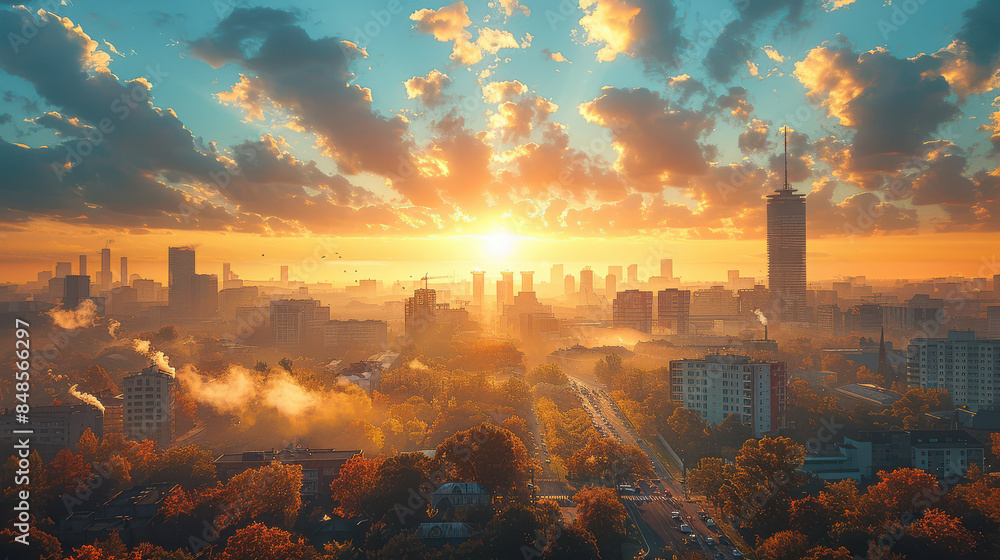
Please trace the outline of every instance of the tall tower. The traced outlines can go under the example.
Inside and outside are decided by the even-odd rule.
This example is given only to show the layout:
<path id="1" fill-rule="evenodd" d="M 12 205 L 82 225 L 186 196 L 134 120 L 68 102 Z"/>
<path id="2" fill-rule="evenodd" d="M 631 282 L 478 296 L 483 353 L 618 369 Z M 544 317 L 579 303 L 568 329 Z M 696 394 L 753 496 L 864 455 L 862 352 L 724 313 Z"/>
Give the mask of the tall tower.
<path id="1" fill-rule="evenodd" d="M 120 257 L 120 282 L 121 286 L 129 286 L 128 275 L 127 257 Z"/>
<path id="2" fill-rule="evenodd" d="M 533 271 L 521 271 L 522 283 L 522 292 L 533 292 Z"/>
<path id="3" fill-rule="evenodd" d="M 501 276 L 504 283 L 504 299 L 505 305 L 509 305 L 513 304 L 514 292 L 514 273 L 511 271 L 502 271 Z"/>
<path id="4" fill-rule="evenodd" d="M 171 310 L 185 316 L 191 311 L 191 278 L 195 273 L 195 252 L 193 248 L 187 247 L 168 247 L 168 305 Z"/>
<path id="5" fill-rule="evenodd" d="M 582 269 L 580 273 L 580 305 L 590 305 L 596 303 L 594 291 L 593 270 L 588 266 Z"/>
<path id="6" fill-rule="evenodd" d="M 101 259 L 100 282 L 101 286 L 105 289 L 109 289 L 112 283 L 111 260 L 111 249 L 107 247 L 101 250 Z"/>
<path id="7" fill-rule="evenodd" d="M 785 175 L 783 187 L 767 196 L 767 242 L 769 287 L 772 298 L 771 313 L 780 321 L 805 321 L 806 281 L 806 240 L 805 195 L 799 193 L 789 186 L 787 174 L 787 127 L 785 127 Z"/>
<path id="8" fill-rule="evenodd" d="M 79 255 L 79 274 L 77 275 L 83 276 L 87 276 L 87 255 Z"/>
<path id="9" fill-rule="evenodd" d="M 473 278 L 473 298 L 472 305 L 478 308 L 480 314 L 483 314 L 485 310 L 483 309 L 484 301 L 484 288 L 485 284 L 484 280 L 485 272 L 479 270 L 475 270 L 472 272 Z"/>
<path id="10" fill-rule="evenodd" d="M 561 264 L 554 264 L 550 270 L 550 283 L 554 292 L 558 294 L 559 287 L 564 284 L 564 266 Z"/>

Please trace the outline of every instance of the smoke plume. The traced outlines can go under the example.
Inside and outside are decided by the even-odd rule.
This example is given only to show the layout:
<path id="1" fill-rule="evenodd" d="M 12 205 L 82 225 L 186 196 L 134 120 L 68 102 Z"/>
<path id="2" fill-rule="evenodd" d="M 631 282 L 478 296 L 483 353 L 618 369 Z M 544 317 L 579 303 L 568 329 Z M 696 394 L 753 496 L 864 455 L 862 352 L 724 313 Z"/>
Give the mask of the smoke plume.
<path id="1" fill-rule="evenodd" d="M 167 372 L 176 377 L 176 369 L 169 364 L 169 358 L 161 351 L 154 351 L 149 341 L 138 339 L 133 339 L 133 347 L 136 352 L 147 357 L 162 370 Z"/>
<path id="2" fill-rule="evenodd" d="M 762 325 L 767 326 L 768 324 L 768 320 L 765 314 L 759 309 L 755 309 L 754 312 L 761 323 Z"/>
<path id="3" fill-rule="evenodd" d="M 109 319 L 108 327 L 108 331 L 111 336 L 117 339 L 117 330 L 120 326 L 120 322 L 113 319 Z"/>
<path id="4" fill-rule="evenodd" d="M 69 330 L 94 326 L 95 322 L 97 308 L 94 302 L 89 299 L 84 299 L 74 310 L 67 310 L 58 308 L 54 308 L 47 313 L 55 325 L 61 328 Z"/>
<path id="5" fill-rule="evenodd" d="M 77 390 L 78 384 L 74 384 L 69 389 L 70 394 L 78 399 L 99 409 L 103 414 L 105 411 L 105 407 L 95 396 L 88 393 L 82 392 Z"/>

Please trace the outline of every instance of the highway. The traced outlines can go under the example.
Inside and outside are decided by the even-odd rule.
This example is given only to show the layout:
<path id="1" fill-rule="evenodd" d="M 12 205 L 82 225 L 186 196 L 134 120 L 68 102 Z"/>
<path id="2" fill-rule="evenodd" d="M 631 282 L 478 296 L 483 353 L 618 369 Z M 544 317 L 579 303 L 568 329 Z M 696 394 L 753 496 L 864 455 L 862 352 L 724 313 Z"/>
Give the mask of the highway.
<path id="1" fill-rule="evenodd" d="M 650 549 L 648 556 L 669 558 L 675 554 L 680 559 L 691 557 L 691 551 L 699 551 L 712 557 L 721 559 L 742 558 L 733 554 L 735 550 L 732 546 L 719 544 L 721 534 L 708 528 L 698 505 L 692 500 L 683 500 L 684 493 L 682 484 L 673 478 L 654 452 L 638 434 L 610 400 L 602 384 L 576 377 L 569 377 L 580 389 L 579 394 L 586 410 L 592 414 L 596 425 L 606 437 L 614 437 L 624 444 L 636 446 L 643 450 L 650 460 L 658 479 L 652 482 L 658 487 L 640 487 L 641 491 L 635 494 L 623 493 L 622 501 Z M 695 536 L 695 542 L 689 542 L 687 536 L 679 530 L 682 523 L 688 525 Z M 672 519 L 673 512 L 679 513 L 679 520 Z M 712 538 L 715 544 L 709 544 L 708 538 Z"/>

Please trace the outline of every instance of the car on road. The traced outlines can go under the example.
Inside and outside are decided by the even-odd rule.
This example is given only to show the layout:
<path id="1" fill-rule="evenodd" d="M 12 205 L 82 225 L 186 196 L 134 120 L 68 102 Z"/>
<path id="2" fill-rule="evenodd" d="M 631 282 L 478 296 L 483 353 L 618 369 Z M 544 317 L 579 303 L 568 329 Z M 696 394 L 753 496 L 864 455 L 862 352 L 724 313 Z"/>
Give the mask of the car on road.
<path id="1" fill-rule="evenodd" d="M 717 526 L 716 522 L 711 518 L 707 518 L 705 521 L 706 526 L 709 528 L 716 528 Z"/>
<path id="2" fill-rule="evenodd" d="M 717 544 L 716 540 L 712 537 L 707 537 L 706 539 L 706 543 L 710 546 L 714 546 Z"/>
<path id="3" fill-rule="evenodd" d="M 681 520 L 681 513 L 678 511 L 672 511 L 671 514 L 671 518 L 674 520 Z"/>
<path id="4" fill-rule="evenodd" d="M 679 530 L 683 533 L 693 533 L 693 530 L 690 525 L 689 525 L 685 523 L 680 525 Z"/>
<path id="5" fill-rule="evenodd" d="M 735 558 L 743 558 L 743 557 L 742 553 L 738 550 L 734 549 L 732 552 L 732 556 Z"/>

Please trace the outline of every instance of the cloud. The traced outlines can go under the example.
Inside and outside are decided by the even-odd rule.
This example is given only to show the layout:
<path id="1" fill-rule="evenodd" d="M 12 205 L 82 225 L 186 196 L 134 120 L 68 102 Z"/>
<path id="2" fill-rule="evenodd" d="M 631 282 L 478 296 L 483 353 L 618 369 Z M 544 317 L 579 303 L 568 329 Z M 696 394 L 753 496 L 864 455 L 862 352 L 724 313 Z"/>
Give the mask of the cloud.
<path id="1" fill-rule="evenodd" d="M 482 60 L 482 53 L 479 46 L 471 42 L 471 33 L 465 29 L 472 24 L 471 20 L 468 16 L 468 8 L 464 2 L 460 1 L 436 10 L 432 9 L 421 9 L 410 15 L 410 19 L 416 22 L 413 27 L 419 32 L 433 35 L 438 42 L 453 42 L 453 51 L 450 58 L 459 64 L 468 65 L 475 64 Z"/>
<path id="2" fill-rule="evenodd" d="M 851 195 L 839 203 L 834 201 L 834 192 L 838 183 L 830 179 L 824 179 L 817 182 L 806 198 L 807 223 L 811 234 L 822 235 L 837 235 L 866 236 L 899 233 L 916 233 L 919 224 L 916 210 L 903 208 L 896 203 L 883 200 L 878 194 L 871 192 L 862 192 Z"/>
<path id="3" fill-rule="evenodd" d="M 451 77 L 435 69 L 428 73 L 426 77 L 417 76 L 403 82 L 406 90 L 408 99 L 412 99 L 419 98 L 424 105 L 430 108 L 438 107 L 446 102 L 447 96 L 443 94 L 443 90 L 452 82 Z"/>
<path id="4" fill-rule="evenodd" d="M 977 130 L 991 133 L 990 140 L 993 146 L 992 153 L 995 154 L 1000 154 L 1000 95 L 993 100 L 993 106 L 998 109 L 990 115 L 990 120 L 989 124 L 978 127 Z"/>
<path id="5" fill-rule="evenodd" d="M 708 89 L 699 81 L 686 74 L 670 77 L 667 84 L 670 88 L 674 88 L 682 93 L 679 98 L 679 103 L 684 103 L 693 95 L 697 93 L 708 95 Z"/>
<path id="6" fill-rule="evenodd" d="M 772 149 L 775 145 L 769 138 L 771 122 L 758 119 L 754 119 L 747 124 L 747 129 L 739 135 L 738 141 L 738 145 L 742 153 L 747 154 L 752 154 Z"/>
<path id="7" fill-rule="evenodd" d="M 572 64 L 561 52 L 553 52 L 547 48 L 541 50 L 542 57 L 547 60 L 551 60 L 557 62 L 563 62 L 567 63 Z"/>
<path id="8" fill-rule="evenodd" d="M 741 122 L 748 122 L 755 107 L 748 101 L 749 93 L 745 88 L 737 86 L 728 88 L 727 94 L 718 97 L 715 102 L 717 108 L 727 113 L 729 117 Z"/>
<path id="9" fill-rule="evenodd" d="M 867 188 L 877 188 L 880 183 L 874 175 L 894 172 L 921 153 L 925 142 L 943 125 L 959 115 L 958 107 L 948 99 L 951 91 L 947 81 L 935 72 L 938 65 L 934 58 L 924 55 L 909 59 L 898 59 L 882 48 L 857 54 L 842 39 L 838 46 L 821 46 L 811 50 L 805 59 L 795 64 L 795 77 L 806 87 L 808 99 L 821 106 L 842 125 L 855 131 L 846 154 L 838 154 L 839 150 L 826 150 L 827 161 L 842 166 L 838 173 L 842 178 L 853 180 Z"/>
<path id="10" fill-rule="evenodd" d="M 558 106 L 551 102 L 537 95 L 533 95 L 524 98 L 518 102 L 509 101 L 501 104 L 498 108 L 497 112 L 490 116 L 489 123 L 491 130 L 495 133 L 505 142 L 513 142 L 526 140 L 530 135 L 536 124 L 546 121 L 551 114 L 558 110 Z"/>
<path id="11" fill-rule="evenodd" d="M 963 26 L 955 35 L 951 44 L 933 55 L 943 63 L 941 73 L 961 96 L 986 92 L 1000 87 L 1000 34 L 996 33 L 1000 25 L 1000 4 L 992 0 L 980 0 L 977 4 L 963 13 Z"/>
<path id="12" fill-rule="evenodd" d="M 580 7 L 585 12 L 579 23 L 585 32 L 587 44 L 601 44 L 597 54 L 597 61 L 608 62 L 615 60 L 618 54 L 624 54 L 641 61 L 646 71 L 663 73 L 678 66 L 680 61 L 680 53 L 689 43 L 682 35 L 673 0 L 580 0 Z"/>
<path id="13" fill-rule="evenodd" d="M 530 16 L 531 12 L 529 8 L 520 4 L 519 0 L 499 0 L 500 9 L 508 17 L 519 11 L 526 16 Z"/>
<path id="14" fill-rule="evenodd" d="M 784 63 L 784 57 L 773 47 L 769 45 L 761 47 L 761 48 L 770 59 L 775 62 L 780 63 Z"/>
<path id="15" fill-rule="evenodd" d="M 236 63 L 249 72 L 231 91 L 219 98 L 244 108 L 250 115 L 261 116 L 266 104 L 290 116 L 297 127 L 315 134 L 324 154 L 332 158 L 343 173 L 355 174 L 367 171 L 385 176 L 395 174 L 409 162 L 410 142 L 407 137 L 407 124 L 400 116 L 385 117 L 372 110 L 372 90 L 354 84 L 350 63 L 368 55 L 351 43 L 332 37 L 313 39 L 297 23 L 297 16 L 288 12 L 266 8 L 237 8 L 209 34 L 191 43 L 191 53 L 215 67 L 228 63 Z"/>
<path id="16" fill-rule="evenodd" d="M 636 182 L 637 188 L 656 188 L 673 177 L 704 174 L 708 169 L 708 161 L 714 158 L 716 148 L 701 143 L 702 136 L 713 128 L 714 121 L 703 114 L 684 109 L 668 107 L 668 102 L 656 93 L 644 88 L 624 89 L 604 87 L 600 97 L 579 106 L 580 113 L 587 121 L 610 129 L 614 147 L 619 155 L 613 167 L 627 178 Z"/>
<path id="17" fill-rule="evenodd" d="M 739 67 L 746 62 L 751 64 L 756 50 L 751 46 L 757 34 L 767 21 L 774 16 L 779 16 L 778 21 L 779 27 L 786 30 L 794 30 L 804 27 L 808 19 L 808 12 L 812 2 L 805 0 L 756 0 L 742 3 L 739 17 L 725 26 L 704 58 L 703 63 L 710 77 L 721 83 L 729 82 L 735 75 Z"/>
<path id="18" fill-rule="evenodd" d="M 475 44 L 486 53 L 494 54 L 504 48 L 511 48 L 516 49 L 521 47 L 514 35 L 507 31 L 491 29 L 492 28 L 484 28 L 479 31 L 479 35 Z"/>
<path id="19" fill-rule="evenodd" d="M 515 80 L 511 81 L 490 82 L 482 85 L 483 98 L 486 103 L 500 103 L 511 100 L 527 92 L 527 87 L 519 81 Z"/>

